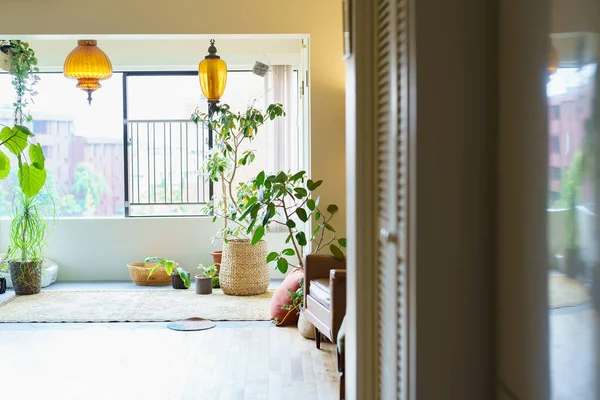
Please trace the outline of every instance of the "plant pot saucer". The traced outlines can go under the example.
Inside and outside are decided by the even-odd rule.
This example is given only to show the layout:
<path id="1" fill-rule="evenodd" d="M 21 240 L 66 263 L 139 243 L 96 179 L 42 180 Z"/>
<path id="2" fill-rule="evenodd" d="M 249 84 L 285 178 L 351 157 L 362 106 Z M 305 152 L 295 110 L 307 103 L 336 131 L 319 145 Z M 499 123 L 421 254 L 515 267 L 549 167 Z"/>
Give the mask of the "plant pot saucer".
<path id="1" fill-rule="evenodd" d="M 193 317 L 184 320 L 172 322 L 166 325 L 169 329 L 179 331 L 195 331 L 211 329 L 217 325 L 213 321 L 197 317 Z"/>

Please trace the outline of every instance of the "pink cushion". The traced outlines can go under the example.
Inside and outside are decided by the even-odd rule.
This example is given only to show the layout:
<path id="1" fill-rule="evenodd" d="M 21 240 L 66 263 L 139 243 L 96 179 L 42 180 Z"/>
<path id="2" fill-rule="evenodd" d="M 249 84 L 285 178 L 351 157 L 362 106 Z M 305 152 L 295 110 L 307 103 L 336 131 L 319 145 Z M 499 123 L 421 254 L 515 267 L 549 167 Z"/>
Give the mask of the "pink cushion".
<path id="1" fill-rule="evenodd" d="M 299 314 L 299 310 L 295 310 L 289 313 L 281 308 L 284 305 L 292 305 L 292 301 L 288 292 L 288 290 L 295 292 L 300 286 L 298 281 L 304 277 L 303 270 L 297 269 L 288 274 L 288 275 L 276 290 L 271 301 L 270 308 L 271 320 L 277 319 L 279 321 L 278 325 L 282 326 L 297 325 Z"/>

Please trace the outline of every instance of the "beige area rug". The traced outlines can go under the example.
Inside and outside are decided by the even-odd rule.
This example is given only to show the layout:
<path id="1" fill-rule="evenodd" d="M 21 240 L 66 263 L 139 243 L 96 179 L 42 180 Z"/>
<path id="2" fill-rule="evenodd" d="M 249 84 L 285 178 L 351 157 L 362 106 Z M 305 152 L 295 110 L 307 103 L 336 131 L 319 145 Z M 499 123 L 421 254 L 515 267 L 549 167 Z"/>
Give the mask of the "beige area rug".
<path id="1" fill-rule="evenodd" d="M 591 299 L 586 288 L 579 281 L 563 276 L 553 276 L 549 278 L 549 305 L 551 309 L 575 306 L 587 303 L 591 301 Z"/>
<path id="2" fill-rule="evenodd" d="M 212 295 L 197 295 L 191 290 L 132 290 L 130 291 L 43 291 L 39 294 L 27 296 L 15 296 L 0 305 L 0 322 L 153 322 L 174 321 L 194 317 L 199 317 L 216 321 L 247 321 L 270 320 L 269 306 L 274 290 L 268 290 L 265 294 L 254 296 L 227 296 L 220 290 L 214 290 Z"/>

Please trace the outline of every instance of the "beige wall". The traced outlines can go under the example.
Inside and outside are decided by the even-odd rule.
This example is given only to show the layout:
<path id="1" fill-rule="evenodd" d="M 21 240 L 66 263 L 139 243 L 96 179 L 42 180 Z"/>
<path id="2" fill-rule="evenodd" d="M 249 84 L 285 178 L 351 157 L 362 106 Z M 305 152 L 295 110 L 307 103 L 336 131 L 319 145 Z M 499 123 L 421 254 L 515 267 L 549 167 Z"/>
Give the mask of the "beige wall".
<path id="1" fill-rule="evenodd" d="M 325 180 L 321 192 L 323 202 L 336 202 L 340 208 L 340 215 L 345 215 L 344 97 L 345 77 L 345 67 L 341 57 L 341 0 L 263 0 L 251 1 L 227 0 L 195 2 L 180 0 L 160 1 L 106 0 L 96 9 L 78 0 L 53 0 L 49 1 L 15 1 L 3 2 L 2 15 L 27 15 L 27 24 L 17 18 L 5 19 L 1 26 L 0 36 L 62 34 L 202 34 L 310 34 L 311 132 L 311 164 L 313 177 Z M 345 218 L 337 218 L 335 224 L 339 231 L 345 234 Z"/>

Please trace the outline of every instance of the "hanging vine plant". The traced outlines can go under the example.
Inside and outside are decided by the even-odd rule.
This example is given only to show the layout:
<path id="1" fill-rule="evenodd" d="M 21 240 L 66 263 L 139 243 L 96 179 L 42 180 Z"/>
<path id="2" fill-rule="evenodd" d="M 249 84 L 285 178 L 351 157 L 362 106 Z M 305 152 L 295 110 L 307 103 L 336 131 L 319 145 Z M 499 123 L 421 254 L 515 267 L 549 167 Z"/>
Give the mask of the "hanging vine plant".
<path id="1" fill-rule="evenodd" d="M 0 51 L 9 55 L 11 61 L 9 72 L 12 77 L 12 84 L 16 92 L 16 99 L 13 104 L 14 108 L 14 124 L 21 125 L 32 121 L 32 117 L 28 112 L 28 107 L 37 93 L 35 87 L 40 78 L 37 72 L 39 72 L 38 64 L 38 60 L 33 49 L 25 42 L 18 40 L 8 40 L 0 43 Z"/>
<path id="2" fill-rule="evenodd" d="M 32 197 L 42 189 L 46 180 L 45 159 L 41 145 L 31 143 L 30 139 L 34 136 L 26 125 L 33 120 L 28 110 L 36 94 L 35 87 L 40 78 L 37 74 L 39 71 L 37 58 L 34 51 L 27 42 L 16 40 L 0 41 L 0 51 L 10 57 L 10 67 L 8 71 L 12 78 L 12 84 L 16 93 L 13 117 L 14 127 L 3 126 L 0 130 L 0 144 L 17 157 L 19 185 L 25 195 Z M 10 158 L 0 150 L 0 180 L 4 179 L 10 174 Z"/>

